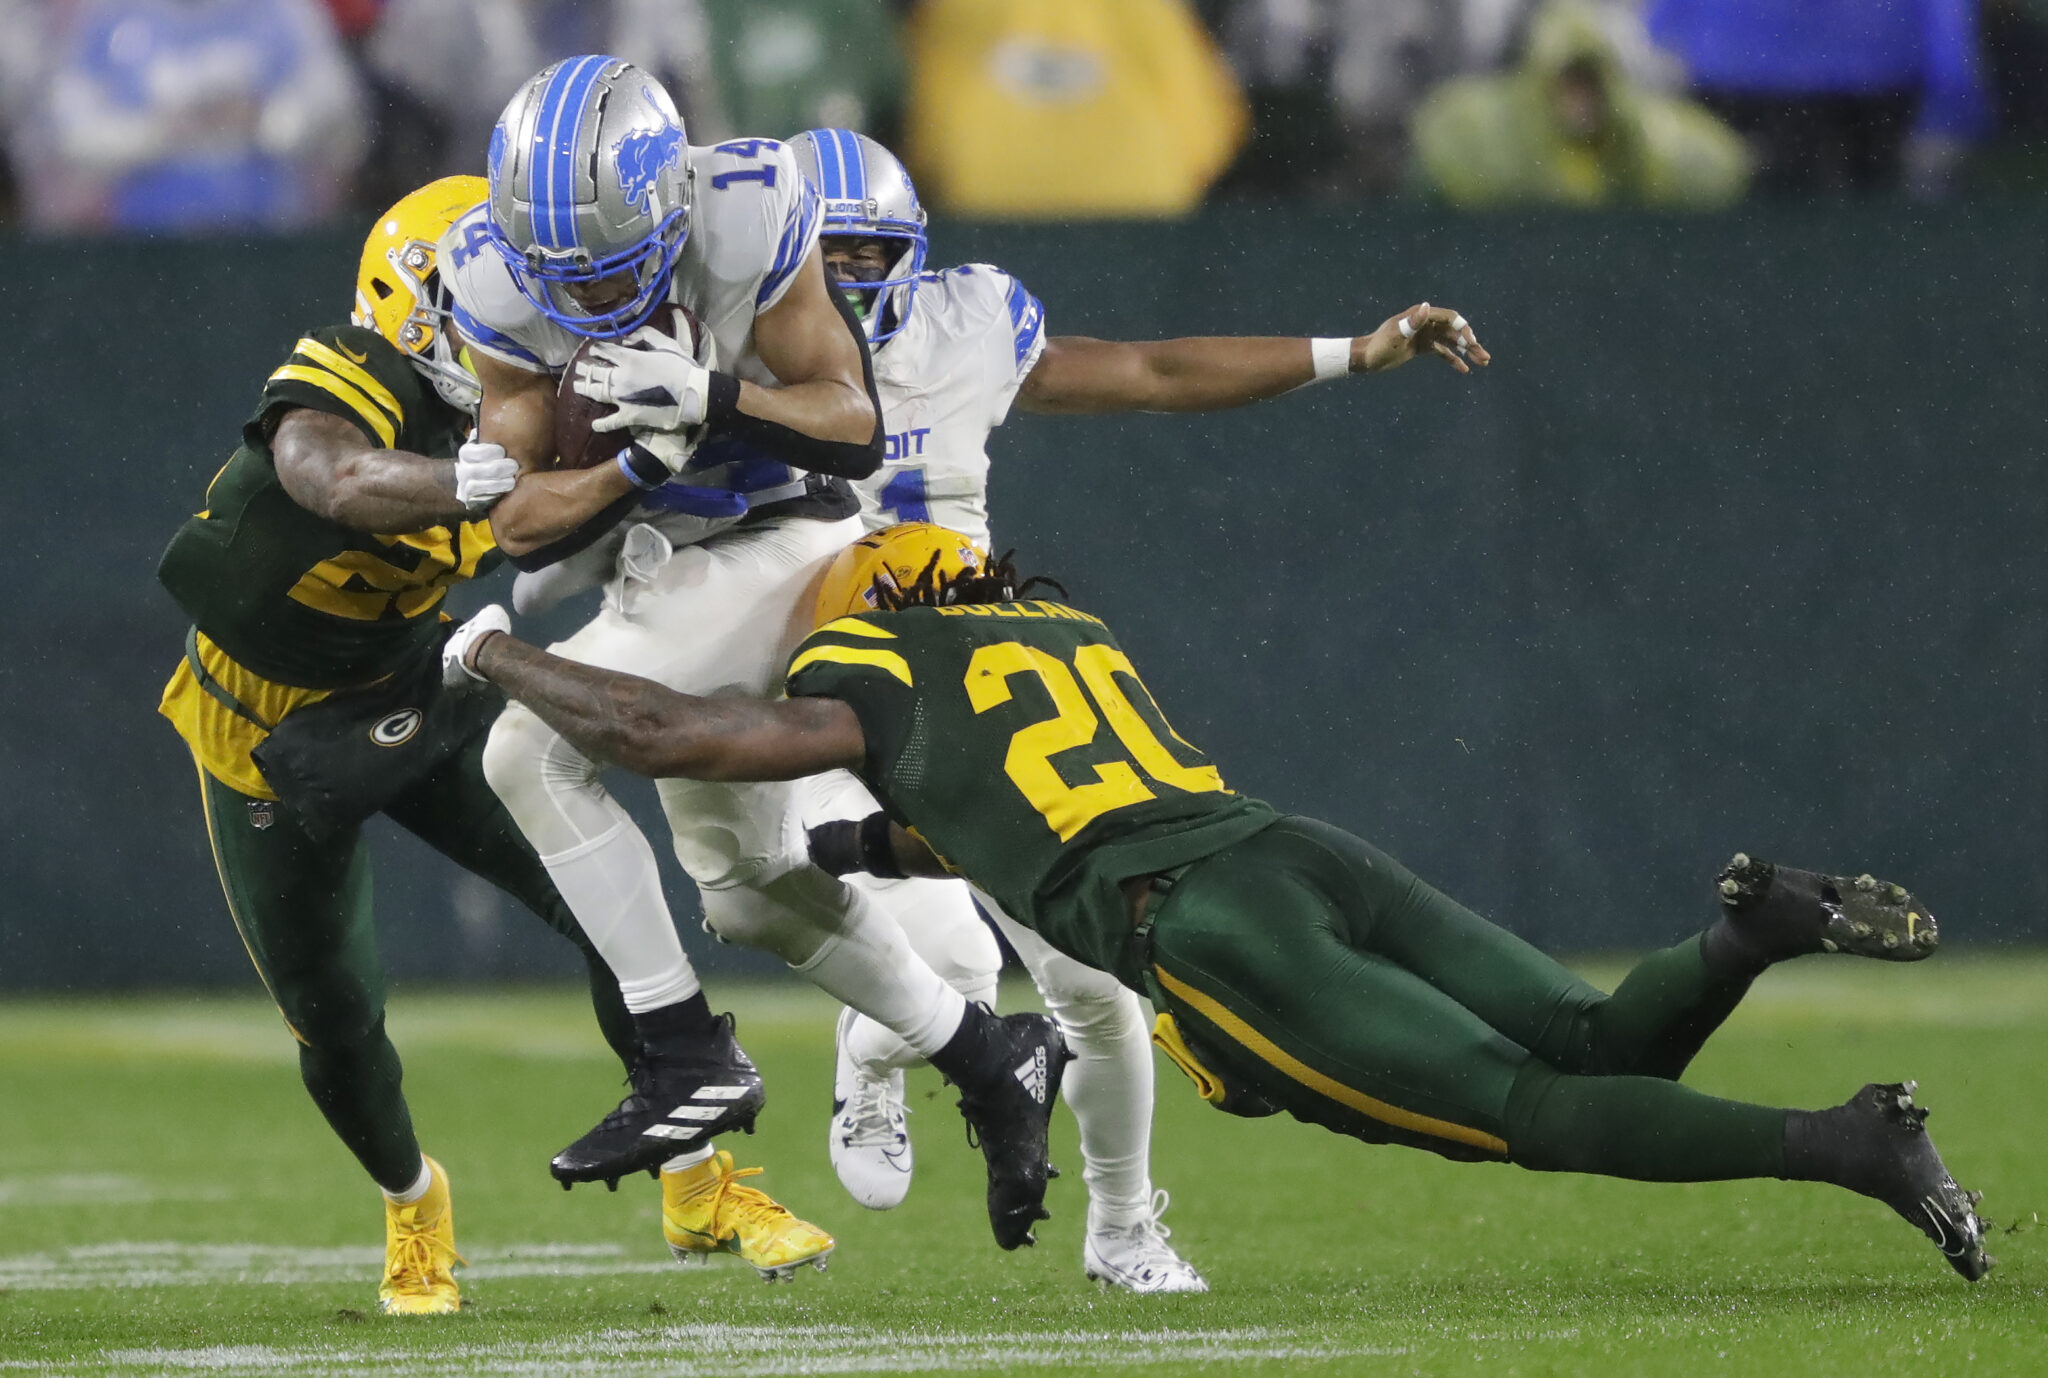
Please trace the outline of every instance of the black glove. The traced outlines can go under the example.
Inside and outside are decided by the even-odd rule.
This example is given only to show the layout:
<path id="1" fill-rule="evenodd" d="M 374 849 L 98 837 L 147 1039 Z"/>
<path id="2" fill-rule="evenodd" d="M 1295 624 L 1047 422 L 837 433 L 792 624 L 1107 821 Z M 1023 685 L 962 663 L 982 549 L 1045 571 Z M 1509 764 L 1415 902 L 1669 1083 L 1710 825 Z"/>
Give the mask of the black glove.
<path id="1" fill-rule="evenodd" d="M 885 812 L 878 811 L 861 820 L 834 820 L 807 830 L 808 845 L 812 863 L 833 876 L 843 876 L 852 872 L 863 872 L 885 878 L 904 878 L 905 873 L 897 863 L 890 839 L 890 820 Z"/>

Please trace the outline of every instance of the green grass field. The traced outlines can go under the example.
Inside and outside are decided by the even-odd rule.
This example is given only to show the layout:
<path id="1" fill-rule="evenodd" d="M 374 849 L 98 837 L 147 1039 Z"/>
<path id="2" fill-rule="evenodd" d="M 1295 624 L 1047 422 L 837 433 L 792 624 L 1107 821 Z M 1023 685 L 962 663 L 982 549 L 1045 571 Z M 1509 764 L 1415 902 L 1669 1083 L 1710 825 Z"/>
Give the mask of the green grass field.
<path id="1" fill-rule="evenodd" d="M 1982 1285 L 1962 1283 L 1920 1236 L 1879 1205 L 1813 1185 L 1650 1186 L 1449 1164 L 1412 1151 L 1365 1146 L 1287 1121 L 1237 1121 L 1208 1110 L 1161 1061 L 1155 1176 L 1174 1193 L 1174 1240 L 1212 1281 L 1210 1296 L 1142 1298 L 1102 1293 L 1080 1273 L 1081 1186 L 1070 1118 L 1057 1124 L 1059 1163 L 1037 1249 L 1006 1256 L 991 1243 L 980 1203 L 980 1163 L 934 1075 L 913 1078 L 918 1181 L 902 1209 L 869 1214 L 841 1195 L 824 1155 L 831 1008 L 794 986 L 722 990 L 772 1091 L 759 1135 L 730 1143 L 782 1201 L 838 1234 L 831 1271 L 768 1287 L 739 1262 L 685 1272 L 668 1262 L 651 1181 L 561 1193 L 546 1176 L 545 1159 L 617 1098 L 616 1076 L 573 992 L 399 992 L 391 1017 L 422 1139 L 453 1175 L 467 1306 L 459 1317 L 394 1322 L 374 1312 L 382 1228 L 378 1196 L 330 1136 L 297 1083 L 292 1045 L 261 996 L 12 1001 L 0 1006 L 0 1374 L 759 1374 L 1057 1369 L 1078 1374 L 1222 1372 L 1538 1375 L 1871 1375 L 1922 1371 L 2048 1374 L 2048 1263 L 2031 1215 L 2048 1210 L 2039 1153 L 2048 1141 L 2048 956 L 1946 957 L 1920 969 L 1818 959 L 1769 975 L 1699 1063 L 1691 1081 L 1718 1093 L 1810 1106 L 1836 1102 L 1865 1080 L 1917 1077 L 1950 1166 L 2001 1223 L 2030 1222 L 1994 1245 L 2003 1265 Z"/>

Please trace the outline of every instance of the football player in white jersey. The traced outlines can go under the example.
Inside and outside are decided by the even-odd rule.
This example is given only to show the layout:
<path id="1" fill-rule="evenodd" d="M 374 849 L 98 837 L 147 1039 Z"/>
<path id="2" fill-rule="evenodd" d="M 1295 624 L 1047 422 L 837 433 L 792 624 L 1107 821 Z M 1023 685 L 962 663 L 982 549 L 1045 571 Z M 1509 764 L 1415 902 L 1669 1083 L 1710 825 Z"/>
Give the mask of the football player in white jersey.
<path id="1" fill-rule="evenodd" d="M 1038 412 L 1195 411 L 1238 406 L 1345 373 L 1384 371 L 1427 352 L 1463 372 L 1490 359 L 1461 315 L 1424 304 L 1391 318 L 1368 336 L 1327 339 L 1194 338 L 1142 343 L 1046 336 L 1044 309 L 1020 281 L 987 264 L 927 272 L 925 214 L 903 165 L 875 140 L 849 130 L 818 129 L 791 140 L 797 163 L 822 196 L 824 257 L 868 335 L 886 439 L 882 468 L 855 484 L 866 529 L 926 520 L 962 533 L 989 553 L 987 437 L 1014 405 Z M 1166 1241 L 1163 1192 L 1155 1193 L 1148 1172 L 1154 1065 L 1138 997 L 1113 979 L 1059 953 L 983 899 L 984 905 L 1030 972 L 1076 1055 L 1064 1089 L 1079 1123 L 1090 1204 L 1083 1267 L 1092 1279 L 1142 1292 L 1203 1291 L 1207 1283 Z M 903 1070 L 917 1054 L 876 1023 L 848 1009 L 839 1020 L 830 1153 L 840 1180 L 861 1204 L 886 1210 L 904 1199 L 913 1165 L 903 1093 Z M 850 874 L 904 929 L 913 947 L 971 1001 L 993 1003 L 1001 957 L 963 882 Z M 877 808 L 863 786 L 846 771 L 819 778 L 810 811 L 813 822 L 865 818 Z"/>
<path id="2" fill-rule="evenodd" d="M 670 98 L 649 75 L 614 57 L 568 58 L 533 77 L 511 100 L 491 138 L 488 202 L 452 226 L 442 243 L 460 331 L 482 390 L 477 447 L 516 459 L 520 478 L 493 511 L 496 539 L 517 564 L 546 565 L 639 509 L 602 612 L 556 652 L 704 695 L 776 696 L 790 651 L 808 630 L 813 587 L 828 562 L 861 531 L 846 479 L 869 476 L 880 461 L 881 435 L 865 340 L 843 299 L 829 290 L 817 244 L 819 199 L 782 144 L 753 138 L 691 148 Z M 629 1098 L 551 1164 L 564 1186 L 662 1167 L 665 1233 L 682 1262 L 730 1249 L 772 1277 L 825 1257 L 832 1239 L 732 1181 L 731 1156 L 712 1149 L 718 1133 L 751 1125 L 764 1093 L 726 1018 L 713 1015 L 677 939 L 650 847 L 588 760 L 530 712 L 513 706 L 497 721 L 485 754 L 486 773 L 620 985 L 644 1049 Z M 918 958 L 868 899 L 808 865 L 797 794 L 789 784 L 677 783 L 660 787 L 678 858 L 701 889 L 707 923 L 721 936 L 769 950 L 918 1049 L 956 1081 L 988 1162 L 991 1224 L 1006 1249 L 1028 1242 L 1044 1196 L 1044 1133 L 1064 1051 L 1050 1020 L 975 1009 Z M 611 411 L 598 425 L 630 429 L 636 442 L 613 463 L 569 471 L 554 467 L 556 380 L 587 339 L 572 385 Z M 642 326 L 664 300 L 688 308 L 706 329 L 688 344 Z M 1009 1068 L 1050 1062 L 1054 1075 L 1021 1084 Z"/>

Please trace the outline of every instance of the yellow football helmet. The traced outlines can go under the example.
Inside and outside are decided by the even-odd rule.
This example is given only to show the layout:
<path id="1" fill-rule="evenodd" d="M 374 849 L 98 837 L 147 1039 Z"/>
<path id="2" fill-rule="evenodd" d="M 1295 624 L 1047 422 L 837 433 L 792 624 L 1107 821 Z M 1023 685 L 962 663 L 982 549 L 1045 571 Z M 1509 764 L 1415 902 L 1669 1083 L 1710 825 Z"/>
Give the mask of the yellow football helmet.
<path id="1" fill-rule="evenodd" d="M 867 535 L 843 550 L 824 574 L 817 601 L 814 619 L 818 627 L 844 616 L 885 608 L 882 590 L 905 590 L 915 585 L 931 570 L 940 582 L 965 572 L 980 570 L 986 563 L 983 555 L 967 537 L 934 523 L 901 523 Z"/>
<path id="2" fill-rule="evenodd" d="M 366 241 L 359 267 L 352 323 L 377 332 L 405 353 L 449 404 L 473 413 L 480 399 L 480 389 L 466 358 L 457 354 L 448 329 L 449 301 L 436 272 L 437 243 L 453 222 L 488 196 L 488 182 L 477 176 L 451 176 L 428 184 L 402 198 L 378 219 Z"/>

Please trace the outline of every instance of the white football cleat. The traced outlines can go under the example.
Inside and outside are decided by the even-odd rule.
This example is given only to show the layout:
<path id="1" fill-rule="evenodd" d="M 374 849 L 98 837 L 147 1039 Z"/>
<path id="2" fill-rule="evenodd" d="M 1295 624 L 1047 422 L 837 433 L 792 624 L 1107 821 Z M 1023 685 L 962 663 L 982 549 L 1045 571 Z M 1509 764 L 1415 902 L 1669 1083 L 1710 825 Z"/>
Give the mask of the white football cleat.
<path id="1" fill-rule="evenodd" d="M 847 1054 L 847 1035 L 859 1015 L 849 1007 L 841 1011 L 835 1034 L 834 1104 L 828 1146 L 831 1163 L 839 1180 L 856 1202 L 872 1210 L 888 1210 L 900 1205 L 907 1195 L 913 1172 L 913 1153 L 908 1135 L 903 1072 L 895 1069 L 885 1080 L 873 1080 Z"/>
<path id="2" fill-rule="evenodd" d="M 1170 1230 L 1159 1221 L 1170 1199 L 1163 1188 L 1154 1194 L 1150 1215 L 1126 1227 L 1101 1224 L 1091 1204 L 1084 1248 L 1084 1267 L 1087 1277 L 1108 1287 L 1119 1287 L 1138 1293 L 1206 1293 L 1209 1285 L 1192 1264 L 1181 1257 L 1167 1242 Z"/>

